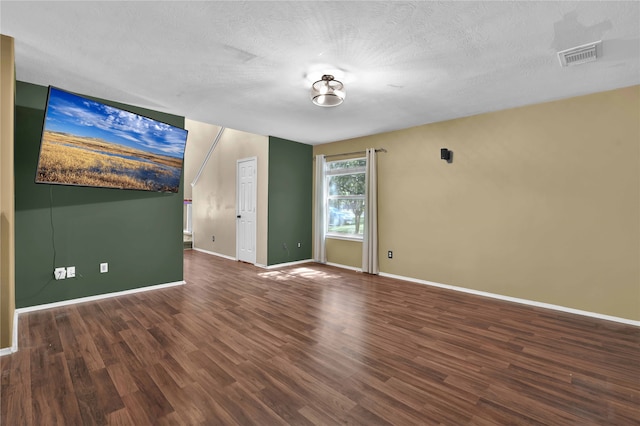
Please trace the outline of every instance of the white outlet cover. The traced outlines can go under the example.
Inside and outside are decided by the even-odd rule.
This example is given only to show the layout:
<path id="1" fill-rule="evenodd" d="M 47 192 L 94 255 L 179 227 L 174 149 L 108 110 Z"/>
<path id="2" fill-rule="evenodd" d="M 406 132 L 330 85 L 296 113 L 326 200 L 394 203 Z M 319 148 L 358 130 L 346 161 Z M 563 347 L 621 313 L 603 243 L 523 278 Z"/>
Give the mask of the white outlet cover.
<path id="1" fill-rule="evenodd" d="M 54 276 L 56 280 L 60 280 L 65 279 L 66 275 L 66 268 L 62 267 L 58 268 L 55 268 L 54 271 Z"/>
<path id="2" fill-rule="evenodd" d="M 75 276 L 75 267 L 73 266 L 71 266 L 66 268 L 66 277 L 69 278 L 74 278 Z"/>
<path id="3" fill-rule="evenodd" d="M 101 263 L 100 266 L 100 273 L 104 273 L 108 272 L 108 263 Z"/>

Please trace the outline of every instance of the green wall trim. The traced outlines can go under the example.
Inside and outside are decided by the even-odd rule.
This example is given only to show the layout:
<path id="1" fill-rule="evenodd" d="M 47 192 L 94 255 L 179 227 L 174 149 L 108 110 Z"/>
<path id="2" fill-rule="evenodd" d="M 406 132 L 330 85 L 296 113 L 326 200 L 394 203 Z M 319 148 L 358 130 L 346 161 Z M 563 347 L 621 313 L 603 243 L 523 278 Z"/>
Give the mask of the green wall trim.
<path id="1" fill-rule="evenodd" d="M 35 184 L 35 176 L 48 88 L 18 81 L 16 91 L 15 159 L 16 258 L 16 307 L 21 308 L 183 280 L 183 246 L 182 242 L 183 204 L 183 182 L 177 194 L 98 188 Z M 116 106 L 183 128 L 185 118 L 177 116 L 101 100 L 105 103 Z M 53 281 L 53 267 L 76 266 L 76 278 Z M 103 262 L 109 262 L 109 273 L 100 274 L 98 265 Z"/>
<path id="2" fill-rule="evenodd" d="M 268 265 L 311 259 L 312 255 L 312 169 L 313 147 L 309 145 L 269 136 L 269 156 L 268 227 Z"/>

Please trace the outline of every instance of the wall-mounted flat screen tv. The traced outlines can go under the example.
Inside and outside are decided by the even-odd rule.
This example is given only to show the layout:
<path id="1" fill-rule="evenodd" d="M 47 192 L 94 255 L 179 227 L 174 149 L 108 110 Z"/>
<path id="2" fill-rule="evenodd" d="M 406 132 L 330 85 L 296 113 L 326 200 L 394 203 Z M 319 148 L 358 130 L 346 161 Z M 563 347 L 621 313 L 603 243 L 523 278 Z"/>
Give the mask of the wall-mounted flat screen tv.
<path id="1" fill-rule="evenodd" d="M 186 130 L 53 87 L 49 87 L 48 97 L 35 182 L 40 183 L 114 188 L 176 193 L 179 189 L 187 135 Z"/>

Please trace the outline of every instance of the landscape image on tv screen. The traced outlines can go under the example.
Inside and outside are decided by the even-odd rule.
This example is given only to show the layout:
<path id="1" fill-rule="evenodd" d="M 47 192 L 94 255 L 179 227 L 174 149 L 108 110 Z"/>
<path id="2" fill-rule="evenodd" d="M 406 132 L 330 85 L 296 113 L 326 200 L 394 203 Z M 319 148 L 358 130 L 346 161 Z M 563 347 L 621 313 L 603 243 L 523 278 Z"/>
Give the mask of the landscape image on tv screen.
<path id="1" fill-rule="evenodd" d="M 43 183 L 129 189 L 174 193 L 178 191 L 182 170 L 187 131 L 183 129 L 52 87 L 50 86 L 37 168 L 36 183 Z"/>

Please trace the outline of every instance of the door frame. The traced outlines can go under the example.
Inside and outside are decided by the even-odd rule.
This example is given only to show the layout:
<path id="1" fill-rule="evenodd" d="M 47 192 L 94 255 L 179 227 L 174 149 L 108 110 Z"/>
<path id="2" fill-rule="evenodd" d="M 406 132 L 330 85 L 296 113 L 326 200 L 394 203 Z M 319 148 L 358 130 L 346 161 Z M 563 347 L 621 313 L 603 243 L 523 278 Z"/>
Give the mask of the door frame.
<path id="1" fill-rule="evenodd" d="M 240 262 L 240 247 L 239 243 L 240 231 L 239 222 L 237 217 L 239 214 L 239 194 L 240 190 L 239 179 L 239 167 L 240 163 L 248 161 L 254 161 L 254 181 L 252 198 L 253 196 L 253 205 L 255 208 L 255 217 L 253 229 L 254 253 L 252 264 L 256 264 L 257 260 L 257 218 L 258 210 L 257 201 L 258 175 L 257 171 L 258 163 L 258 157 L 256 156 L 238 159 L 236 162 L 236 205 L 235 212 L 236 218 L 235 222 L 236 226 L 236 260 Z"/>

